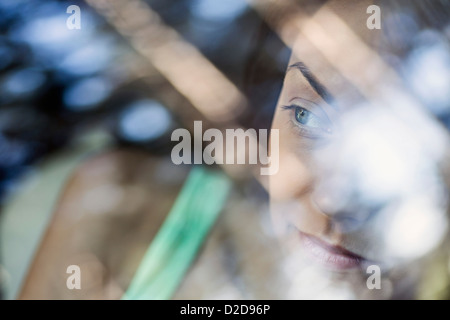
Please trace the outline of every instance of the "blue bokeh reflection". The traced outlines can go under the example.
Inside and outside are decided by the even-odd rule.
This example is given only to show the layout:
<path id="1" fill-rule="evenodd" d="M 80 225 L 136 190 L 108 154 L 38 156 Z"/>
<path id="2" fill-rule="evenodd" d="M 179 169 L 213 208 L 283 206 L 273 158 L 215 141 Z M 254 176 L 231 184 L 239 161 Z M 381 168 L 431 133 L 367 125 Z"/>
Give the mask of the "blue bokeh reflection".
<path id="1" fill-rule="evenodd" d="M 109 81 L 104 78 L 98 77 L 93 77 L 78 81 L 67 89 L 64 93 L 63 100 L 69 110 L 76 111 L 81 111 L 90 110 L 101 102 L 108 97 L 112 90 L 112 86 Z"/>
<path id="2" fill-rule="evenodd" d="M 195 17 L 206 20 L 215 21 L 229 21 L 234 19 L 244 12 L 247 8 L 247 2 L 244 0 L 230 0 L 226 1 L 206 0 L 196 0 L 192 8 L 192 12 Z"/>
<path id="3" fill-rule="evenodd" d="M 170 127 L 172 123 L 171 115 L 169 113 L 166 108 L 156 101 L 145 99 L 147 100 L 142 100 L 132 103 L 124 112 L 120 120 L 119 129 L 121 135 L 128 141 L 139 142 L 147 141 L 156 139 L 163 135 Z"/>
<path id="4" fill-rule="evenodd" d="M 17 99 L 24 99 L 36 93 L 41 88 L 42 88 L 46 81 L 46 76 L 41 70 L 34 68 L 25 68 L 18 70 L 14 71 L 7 75 L 1 85 L 1 92 L 2 92 L 4 101 L 7 102 Z"/>

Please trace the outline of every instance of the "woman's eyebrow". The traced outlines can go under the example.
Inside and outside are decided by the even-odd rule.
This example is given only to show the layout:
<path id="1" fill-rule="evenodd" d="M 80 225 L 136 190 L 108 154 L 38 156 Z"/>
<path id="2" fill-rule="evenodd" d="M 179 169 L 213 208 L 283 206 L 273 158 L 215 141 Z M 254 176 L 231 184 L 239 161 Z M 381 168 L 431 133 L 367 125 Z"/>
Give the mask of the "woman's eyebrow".
<path id="1" fill-rule="evenodd" d="M 333 106 L 334 106 L 334 101 L 335 101 L 333 97 L 329 92 L 317 79 L 305 65 L 301 62 L 297 62 L 289 66 L 287 71 L 291 70 L 293 68 L 299 70 L 308 82 L 310 85 L 323 100 L 329 104 Z"/>

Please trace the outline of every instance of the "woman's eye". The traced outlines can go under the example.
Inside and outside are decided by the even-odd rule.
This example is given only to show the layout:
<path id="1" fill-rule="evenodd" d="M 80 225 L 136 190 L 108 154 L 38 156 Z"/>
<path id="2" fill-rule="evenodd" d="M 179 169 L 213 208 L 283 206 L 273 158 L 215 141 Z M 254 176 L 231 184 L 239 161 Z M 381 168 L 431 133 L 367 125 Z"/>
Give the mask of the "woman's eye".
<path id="1" fill-rule="evenodd" d="M 328 135 L 332 133 L 331 123 L 326 116 L 320 116 L 304 107 L 294 104 L 286 106 L 283 106 L 283 109 L 292 112 L 291 121 L 295 124 L 298 131 L 301 136 L 313 138 L 324 138 Z"/>
<path id="2" fill-rule="evenodd" d="M 319 128 L 322 126 L 321 122 L 322 122 L 320 118 L 311 112 L 306 109 L 302 107 L 296 106 L 295 109 L 295 120 L 301 124 L 305 126 L 313 127 L 315 128 Z"/>

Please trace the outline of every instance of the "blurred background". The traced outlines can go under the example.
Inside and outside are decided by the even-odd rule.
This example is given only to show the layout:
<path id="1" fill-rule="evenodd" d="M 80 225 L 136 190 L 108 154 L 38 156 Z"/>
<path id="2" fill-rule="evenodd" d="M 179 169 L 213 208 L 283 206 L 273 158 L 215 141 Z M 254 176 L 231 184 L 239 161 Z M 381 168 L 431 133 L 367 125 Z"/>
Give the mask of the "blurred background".
<path id="1" fill-rule="evenodd" d="M 52 1 L 2 0 L 0 4 L 0 259 L 0 294 L 3 299 L 14 299 L 18 294 L 34 255 L 49 223 L 55 204 L 70 176 L 84 160 L 109 150 L 131 150 L 167 160 L 173 145 L 169 136 L 174 128 L 183 127 L 192 130 L 193 120 L 202 120 L 210 126 L 228 126 L 251 128 L 269 128 L 291 50 L 273 24 L 267 23 L 260 8 L 247 0 L 131 0 Z M 429 107 L 435 119 L 446 128 L 450 129 L 450 56 L 448 42 L 450 31 L 447 1 L 436 1 L 436 9 L 424 8 L 419 15 L 415 11 L 394 5 L 386 14 L 384 23 L 403 26 L 403 32 L 388 35 L 390 54 L 384 58 L 397 69 L 421 102 Z M 81 29 L 69 29 L 66 23 L 71 14 L 66 11 L 71 4 L 81 8 Z M 249 173 L 237 179 L 252 192 L 265 193 Z M 185 177 L 185 173 L 166 168 L 166 176 L 152 176 L 153 184 L 166 183 L 171 176 Z M 104 189 L 106 198 L 114 197 L 114 192 Z M 128 159 L 125 166 L 132 166 L 134 159 Z M 437 72 L 441 78 L 427 76 Z M 176 196 L 179 187 L 170 191 Z"/>

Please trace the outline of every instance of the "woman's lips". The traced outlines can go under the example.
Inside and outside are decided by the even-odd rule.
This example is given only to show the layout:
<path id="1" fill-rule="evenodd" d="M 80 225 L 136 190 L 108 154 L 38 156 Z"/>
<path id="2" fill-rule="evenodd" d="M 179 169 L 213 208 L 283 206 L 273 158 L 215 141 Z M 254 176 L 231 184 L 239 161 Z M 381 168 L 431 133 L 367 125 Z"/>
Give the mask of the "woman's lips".
<path id="1" fill-rule="evenodd" d="M 360 267 L 365 260 L 365 259 L 345 249 L 338 246 L 334 246 L 327 243 L 311 235 L 309 235 L 299 231 L 302 244 L 307 254 L 320 263 L 325 267 L 337 270 L 342 270 Z"/>

